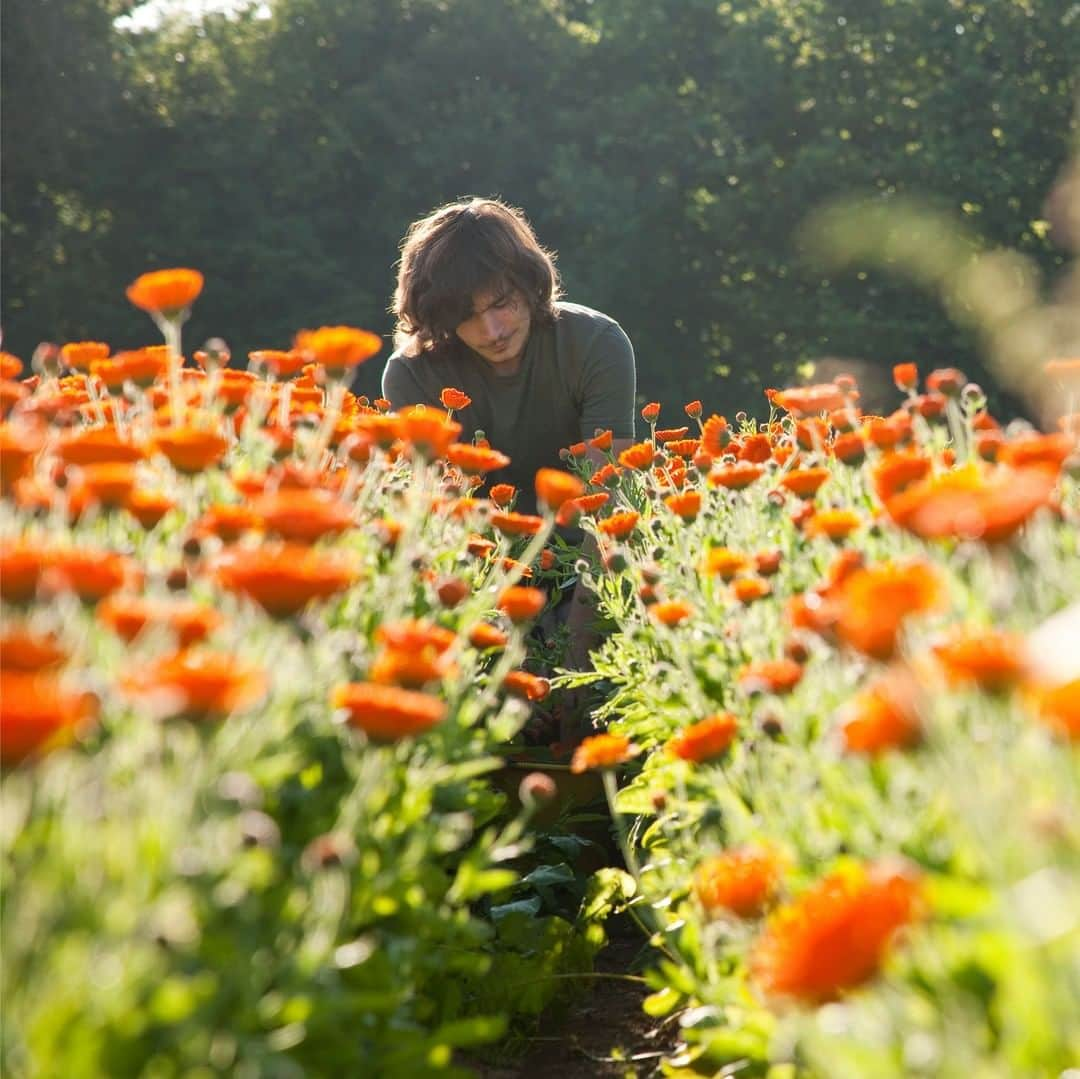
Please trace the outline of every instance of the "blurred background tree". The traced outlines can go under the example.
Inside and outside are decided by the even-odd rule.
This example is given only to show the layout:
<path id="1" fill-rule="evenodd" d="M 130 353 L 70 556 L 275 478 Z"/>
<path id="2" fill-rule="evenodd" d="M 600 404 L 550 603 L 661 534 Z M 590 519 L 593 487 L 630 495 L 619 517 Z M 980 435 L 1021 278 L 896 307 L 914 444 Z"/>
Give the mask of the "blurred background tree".
<path id="1" fill-rule="evenodd" d="M 96 337 L 124 348 L 150 339 L 147 320 L 124 305 L 122 287 L 143 269 L 188 263 L 205 271 L 208 283 L 186 334 L 189 346 L 221 333 L 241 358 L 252 347 L 283 347 L 300 326 L 347 321 L 387 333 L 397 246 L 409 222 L 442 202 L 470 194 L 497 195 L 526 209 L 544 243 L 558 251 L 569 297 L 619 318 L 636 345 L 641 396 L 677 406 L 696 396 L 718 411 L 762 410 L 761 388 L 829 370 L 822 357 L 860 358 L 883 372 L 899 361 L 957 365 L 994 389 L 970 328 L 952 323 L 939 303 L 871 261 L 835 270 L 798 247 L 799 225 L 817 205 L 845 196 L 883 200 L 914 193 L 970 224 L 986 246 L 1018 248 L 1052 278 L 1065 266 L 1044 222 L 1043 202 L 1067 156 L 1080 62 L 1080 9 L 1070 0 L 888 0 L 864 5 L 832 0 L 279 0 L 234 5 L 227 14 L 198 14 L 194 0 L 175 0 L 159 24 L 140 23 L 138 6 L 124 0 L 24 0 L 5 9 L 3 44 L 3 318 L 6 348 L 26 357 L 39 340 Z M 362 389 L 376 391 L 381 363 L 375 362 Z"/>

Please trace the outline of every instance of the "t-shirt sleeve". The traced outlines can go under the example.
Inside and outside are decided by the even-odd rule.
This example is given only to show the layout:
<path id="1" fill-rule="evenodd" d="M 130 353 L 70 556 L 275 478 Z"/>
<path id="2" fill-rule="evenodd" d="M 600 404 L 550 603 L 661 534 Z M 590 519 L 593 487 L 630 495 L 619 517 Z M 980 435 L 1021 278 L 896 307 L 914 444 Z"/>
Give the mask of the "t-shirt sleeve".
<path id="1" fill-rule="evenodd" d="M 409 364 L 409 360 L 396 353 L 388 361 L 382 376 L 382 396 L 389 400 L 394 411 L 399 411 L 409 406 L 418 404 L 437 405 L 437 401 L 430 400 Z"/>
<path id="2" fill-rule="evenodd" d="M 615 438 L 634 438 L 636 378 L 635 359 L 631 342 L 620 326 L 612 324 L 595 338 L 589 348 L 584 361 L 582 373 L 581 439 L 592 439 L 597 429 L 611 429 Z"/>

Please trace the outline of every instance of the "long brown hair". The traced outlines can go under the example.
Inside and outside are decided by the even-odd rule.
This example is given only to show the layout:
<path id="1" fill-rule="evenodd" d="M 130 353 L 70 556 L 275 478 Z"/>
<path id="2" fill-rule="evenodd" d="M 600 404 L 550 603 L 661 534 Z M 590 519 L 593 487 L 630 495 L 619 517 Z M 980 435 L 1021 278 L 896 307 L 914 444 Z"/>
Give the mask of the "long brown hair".
<path id="1" fill-rule="evenodd" d="M 533 321 L 542 323 L 554 320 L 561 287 L 553 253 L 542 248 L 522 211 L 495 199 L 472 198 L 443 206 L 409 226 L 403 244 L 392 311 L 397 319 L 394 338 L 395 347 L 408 355 L 436 353 L 456 346 L 455 328 L 471 316 L 475 293 L 486 290 L 519 290 L 527 300 Z"/>

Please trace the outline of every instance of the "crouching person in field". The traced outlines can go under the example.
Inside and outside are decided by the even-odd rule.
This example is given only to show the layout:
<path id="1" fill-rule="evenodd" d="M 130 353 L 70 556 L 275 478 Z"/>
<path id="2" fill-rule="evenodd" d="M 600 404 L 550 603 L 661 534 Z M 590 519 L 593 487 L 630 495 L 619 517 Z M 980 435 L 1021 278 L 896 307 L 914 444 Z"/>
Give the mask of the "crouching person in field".
<path id="1" fill-rule="evenodd" d="M 592 438 L 600 430 L 611 430 L 615 454 L 633 442 L 635 414 L 635 362 L 632 344 L 618 323 L 599 311 L 563 300 L 552 253 L 543 249 L 521 211 L 496 200 L 475 198 L 444 206 L 410 225 L 403 244 L 393 308 L 396 318 L 395 349 L 383 373 L 382 393 L 396 411 L 418 403 L 438 408 L 445 387 L 460 389 L 470 400 L 455 416 L 467 432 L 482 430 L 491 446 L 510 457 L 510 465 L 488 477 L 491 486 L 505 482 L 518 488 L 518 512 L 536 512 L 533 479 L 539 468 L 562 468 L 561 449 Z M 570 636 L 568 666 L 583 670 L 595 640 L 592 595 L 580 584 L 563 608 Z M 581 716 L 565 715 L 559 736 L 567 742 L 584 732 Z"/>

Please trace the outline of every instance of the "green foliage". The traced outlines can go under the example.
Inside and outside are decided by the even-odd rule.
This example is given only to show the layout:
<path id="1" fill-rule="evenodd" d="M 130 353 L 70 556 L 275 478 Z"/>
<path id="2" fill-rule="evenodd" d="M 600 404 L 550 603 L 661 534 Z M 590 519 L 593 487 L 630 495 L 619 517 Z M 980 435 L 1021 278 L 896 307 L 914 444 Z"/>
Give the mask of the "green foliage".
<path id="1" fill-rule="evenodd" d="M 124 35 L 109 26 L 123 6 L 39 0 L 7 13 L 4 48 L 4 320 L 9 349 L 27 355 L 42 336 L 106 337 L 118 347 L 143 343 L 142 322 L 108 313 L 107 300 L 140 270 L 164 264 L 197 264 L 214 284 L 191 323 L 192 340 L 222 332 L 236 350 L 283 346 L 301 325 L 346 321 L 386 332 L 396 246 L 409 222 L 435 205 L 467 193 L 498 194 L 526 208 L 544 242 L 559 251 L 570 298 L 604 309 L 623 322 L 637 348 L 642 395 L 676 404 L 707 393 L 721 410 L 757 407 L 762 386 L 794 380 L 800 364 L 826 356 L 957 364 L 992 385 L 975 357 L 972 333 L 952 326 L 933 300 L 866 264 L 839 273 L 797 252 L 798 224 L 820 202 L 849 194 L 884 199 L 914 191 L 971 220 L 990 244 L 1019 248 L 1052 274 L 1061 265 L 1045 230 L 1042 199 L 1064 159 L 1080 53 L 1080 21 L 1068 0 L 952 4 L 907 0 L 857 7 L 835 0 L 593 0 L 507 0 L 381 0 L 361 5 L 340 0 L 275 0 L 265 20 L 255 12 L 167 23 L 157 31 Z M 374 368 L 360 379 L 366 393 L 378 385 Z"/>

